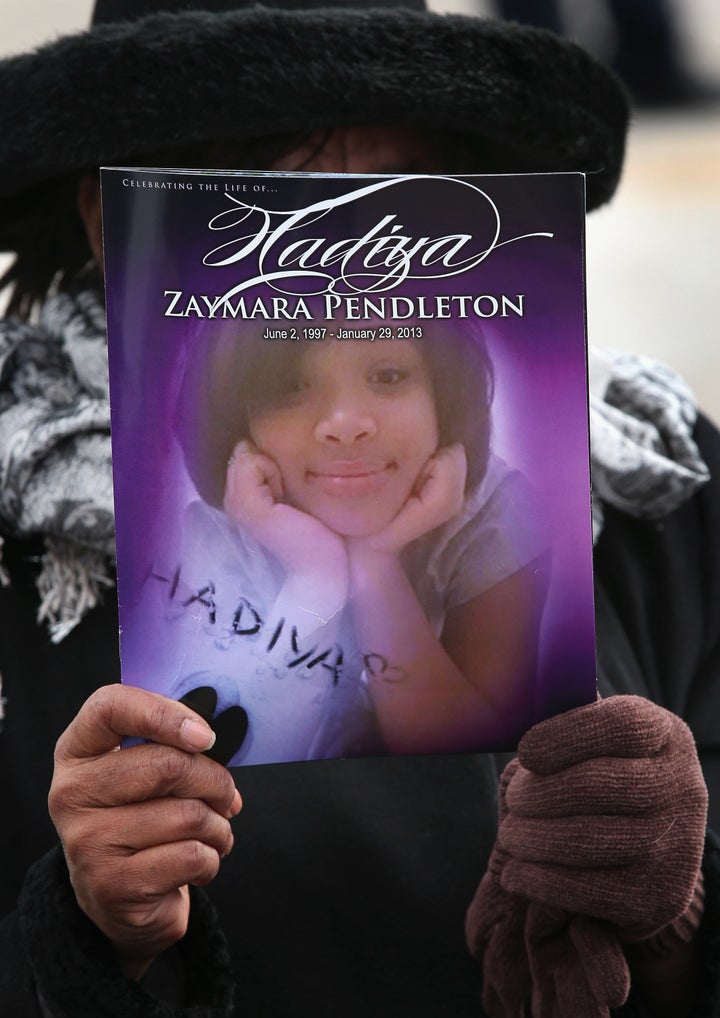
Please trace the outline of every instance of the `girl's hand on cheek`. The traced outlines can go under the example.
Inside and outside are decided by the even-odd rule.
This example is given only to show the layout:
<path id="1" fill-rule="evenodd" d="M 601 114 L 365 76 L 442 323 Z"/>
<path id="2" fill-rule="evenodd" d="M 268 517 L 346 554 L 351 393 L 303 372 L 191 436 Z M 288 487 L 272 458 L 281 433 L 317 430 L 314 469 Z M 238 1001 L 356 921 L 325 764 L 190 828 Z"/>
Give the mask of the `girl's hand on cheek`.
<path id="1" fill-rule="evenodd" d="M 229 518 L 240 528 L 254 538 L 279 560 L 289 574 L 307 576 L 329 570 L 346 568 L 346 554 L 343 539 L 312 516 L 283 502 L 284 488 L 281 472 L 274 460 L 260 452 L 250 441 L 244 440 L 237 444 L 228 466 L 223 507 Z"/>
<path id="2" fill-rule="evenodd" d="M 250 441 L 244 440 L 237 444 L 228 463 L 223 507 L 227 515 L 239 526 L 250 529 L 265 516 L 283 496 L 283 484 L 280 470 L 275 461 L 261 453 Z"/>
<path id="3" fill-rule="evenodd" d="M 464 500 L 467 465 L 465 450 L 462 444 L 456 443 L 440 449 L 429 459 L 419 474 L 413 492 L 394 518 L 385 529 L 362 540 L 365 547 L 378 552 L 397 555 L 409 544 L 449 520 L 459 512 Z"/>

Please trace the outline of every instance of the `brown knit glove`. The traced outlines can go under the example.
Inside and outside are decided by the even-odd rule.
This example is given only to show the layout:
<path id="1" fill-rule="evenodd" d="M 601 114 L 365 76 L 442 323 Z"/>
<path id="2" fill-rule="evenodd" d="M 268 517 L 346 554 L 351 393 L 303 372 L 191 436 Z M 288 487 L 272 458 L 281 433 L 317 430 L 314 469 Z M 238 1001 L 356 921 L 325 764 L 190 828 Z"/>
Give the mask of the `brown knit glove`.
<path id="1" fill-rule="evenodd" d="M 471 953 L 484 963 L 483 1006 L 489 1018 L 524 1018 L 526 1001 L 532 996 L 533 1014 L 546 1018 L 608 1018 L 608 1007 L 620 1006 L 626 999 L 629 989 L 629 970 L 614 931 L 605 924 L 533 903 L 503 889 L 499 881 L 510 857 L 496 842 L 483 878 L 468 912 L 466 927 L 467 939 Z M 521 766 L 517 757 L 507 765 L 500 779 L 499 794 L 499 824 L 507 818 L 506 789 Z"/>
<path id="2" fill-rule="evenodd" d="M 534 902 L 529 905 L 525 930 L 525 942 L 531 970 L 532 988 L 532 1015 L 541 1018 L 608 1018 L 610 1008 L 620 1007 L 627 998 L 630 986 L 629 968 L 615 930 L 610 925 L 582 915 L 573 915 Z"/>
<path id="3" fill-rule="evenodd" d="M 504 783 L 498 839 L 489 870 L 467 917 L 470 949 L 484 959 L 486 983 L 505 985 L 513 975 L 489 971 L 487 950 L 502 926 L 498 922 L 489 934 L 483 912 L 492 880 L 494 913 L 500 915 L 499 892 L 506 891 L 513 915 L 518 913 L 517 898 L 528 905 L 523 932 L 532 979 L 533 1018 L 551 1018 L 607 1015 L 607 1007 L 618 1006 L 627 993 L 628 975 L 620 944 L 640 943 L 677 923 L 684 939 L 700 919 L 692 904 L 696 901 L 706 819 L 707 795 L 691 734 L 681 719 L 639 697 L 614 697 L 543 722 L 524 736 L 508 779 Z M 487 1009 L 492 1018 L 514 1018 L 520 1011 Z M 515 956 L 519 935 L 516 926 L 510 934 L 513 946 L 504 953 Z M 526 980 L 526 966 L 521 966 L 520 981 Z"/>
<path id="4" fill-rule="evenodd" d="M 506 891 L 499 885 L 502 871 L 509 858 L 496 843 L 491 854 L 487 869 L 468 912 L 466 924 L 467 941 L 472 955 L 483 961 L 484 973 L 483 996 L 484 1008 L 489 1018 L 521 1018 L 531 989 L 530 969 L 524 940 L 528 903 L 522 898 Z M 507 766 L 500 777 L 499 796 L 499 824 L 508 816 L 505 795 L 507 786 L 521 764 L 515 758 Z"/>

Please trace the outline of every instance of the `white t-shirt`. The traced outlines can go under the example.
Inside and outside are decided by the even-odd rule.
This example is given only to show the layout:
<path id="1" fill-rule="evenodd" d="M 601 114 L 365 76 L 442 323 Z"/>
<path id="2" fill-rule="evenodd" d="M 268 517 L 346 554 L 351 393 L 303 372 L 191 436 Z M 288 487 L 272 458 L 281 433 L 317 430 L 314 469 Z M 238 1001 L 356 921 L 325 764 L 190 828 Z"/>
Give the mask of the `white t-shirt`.
<path id="1" fill-rule="evenodd" d="M 139 684 L 179 698 L 197 686 L 213 685 L 218 694 L 218 711 L 239 703 L 248 714 L 249 732 L 232 764 L 250 764 L 314 759 L 383 751 L 363 682 L 366 661 L 354 635 L 347 606 L 304 638 L 298 636 L 301 620 L 272 613 L 285 578 L 281 564 L 223 514 L 198 500 L 188 506 L 180 563 L 154 564 L 139 609 L 143 619 L 132 624 L 152 630 L 153 640 L 135 641 L 127 654 L 138 663 L 123 661 L 125 674 L 136 668 Z M 447 611 L 483 593 L 522 568 L 548 548 L 549 540 L 539 524 L 536 497 L 525 478 L 492 455 L 483 480 L 468 494 L 458 515 L 412 545 L 402 555 L 403 565 L 433 630 L 440 636 Z"/>

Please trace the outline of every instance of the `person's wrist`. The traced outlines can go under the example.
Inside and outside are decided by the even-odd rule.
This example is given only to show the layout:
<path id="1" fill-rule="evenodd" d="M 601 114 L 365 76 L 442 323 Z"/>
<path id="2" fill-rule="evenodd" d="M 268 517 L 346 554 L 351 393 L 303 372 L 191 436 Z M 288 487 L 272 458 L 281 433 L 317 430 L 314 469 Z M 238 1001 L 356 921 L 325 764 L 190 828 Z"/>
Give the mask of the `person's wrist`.
<path id="1" fill-rule="evenodd" d="M 700 926 L 704 912 L 705 893 L 703 873 L 700 869 L 693 891 L 691 899 L 684 911 L 676 919 L 648 938 L 625 945 L 624 949 L 630 963 L 656 960 L 668 957 L 680 950 L 682 946 L 691 942 Z"/>
<path id="2" fill-rule="evenodd" d="M 320 534 L 298 535 L 295 545 L 284 564 L 289 574 L 307 577 L 322 572 L 333 570 L 339 574 L 347 572 L 347 562 L 348 556 L 343 537 L 326 528 Z"/>
<path id="3" fill-rule="evenodd" d="M 347 546 L 351 575 L 355 578 L 362 576 L 377 578 L 388 570 L 397 568 L 401 549 L 384 544 L 379 534 L 361 538 L 347 538 Z"/>
<path id="4" fill-rule="evenodd" d="M 311 563 L 295 563 L 292 568 L 287 569 L 283 589 L 282 602 L 295 603 L 305 611 L 315 612 L 325 617 L 329 617 L 341 609 L 348 599 L 350 588 L 350 572 L 347 554 L 342 545 L 338 553 L 320 556 Z"/>
<path id="5" fill-rule="evenodd" d="M 50 1012 L 81 1018 L 96 1018 L 98 998 L 103 1001 L 103 1013 L 110 1018 L 124 1018 L 129 1014 L 142 1014 L 144 1018 L 165 1018 L 172 995 L 172 972 L 165 972 L 163 993 L 156 992 L 157 983 L 149 976 L 157 966 L 177 958 L 180 967 L 179 993 L 185 1006 L 199 1004 L 207 1018 L 223 1018 L 233 1012 L 235 985 L 226 943 L 213 906 L 202 889 L 191 887 L 190 894 L 192 905 L 188 931 L 178 945 L 159 956 L 141 981 L 129 979 L 118 964 L 117 955 L 108 939 L 82 910 L 77 902 L 60 845 L 31 867 L 26 878 L 18 905 L 18 917 L 25 950 L 35 978 L 38 992 Z"/>
<path id="6" fill-rule="evenodd" d="M 337 548 L 324 549 L 320 551 L 307 561 L 295 560 L 284 565 L 286 572 L 286 582 L 298 585 L 305 583 L 312 585 L 319 582 L 325 585 L 333 585 L 339 588 L 343 586 L 347 587 L 349 572 L 348 557 L 341 542 Z"/>

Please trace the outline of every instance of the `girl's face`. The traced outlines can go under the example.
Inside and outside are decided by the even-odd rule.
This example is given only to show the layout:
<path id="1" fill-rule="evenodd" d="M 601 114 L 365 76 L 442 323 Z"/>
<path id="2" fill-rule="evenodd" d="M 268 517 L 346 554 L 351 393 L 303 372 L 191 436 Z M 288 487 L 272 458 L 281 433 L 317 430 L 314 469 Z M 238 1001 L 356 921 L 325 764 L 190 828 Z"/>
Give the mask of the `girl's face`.
<path id="1" fill-rule="evenodd" d="M 284 397 L 251 418 L 250 437 L 259 450 L 276 462 L 282 474 L 285 499 L 294 506 L 310 514 L 343 536 L 362 536 L 379 532 L 395 517 L 413 491 L 422 468 L 438 448 L 438 425 L 432 386 L 417 340 L 378 342 L 326 339 L 302 353 L 297 379 Z"/>

